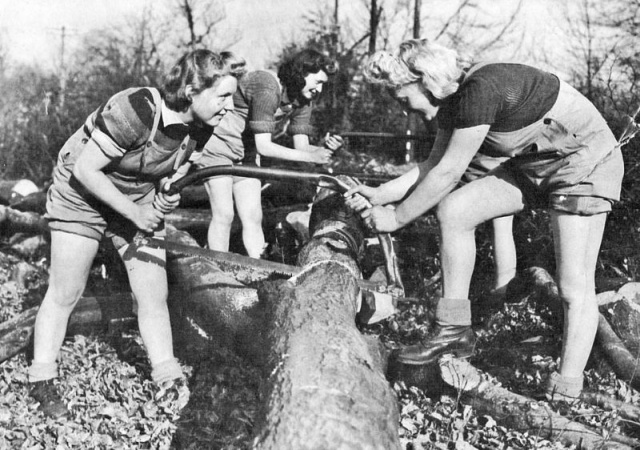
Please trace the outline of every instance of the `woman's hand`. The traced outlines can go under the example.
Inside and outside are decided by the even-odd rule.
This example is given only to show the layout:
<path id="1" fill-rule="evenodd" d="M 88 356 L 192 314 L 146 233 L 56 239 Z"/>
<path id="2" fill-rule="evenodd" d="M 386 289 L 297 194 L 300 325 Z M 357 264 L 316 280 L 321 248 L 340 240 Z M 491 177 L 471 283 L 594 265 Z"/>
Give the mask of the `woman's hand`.
<path id="1" fill-rule="evenodd" d="M 334 152 L 343 146 L 344 142 L 342 137 L 338 135 L 332 135 L 328 132 L 324 138 L 324 147 Z"/>
<path id="2" fill-rule="evenodd" d="M 147 233 L 151 233 L 156 229 L 163 219 L 164 215 L 163 213 L 155 208 L 153 204 L 145 204 L 143 205 L 136 205 L 135 212 L 131 219 L 137 228 Z"/>
<path id="3" fill-rule="evenodd" d="M 361 212 L 361 216 L 367 226 L 373 231 L 377 233 L 388 232 L 392 232 L 397 230 L 401 227 L 397 220 L 396 214 L 395 210 L 387 207 L 379 206 L 375 206 L 375 207 L 367 209 Z"/>
<path id="4" fill-rule="evenodd" d="M 345 204 L 352 209 L 356 211 L 361 211 L 374 205 L 379 205 L 382 203 L 378 200 L 380 188 L 375 188 L 362 184 L 360 184 L 350 189 L 344 193 L 345 200 Z"/>
<path id="5" fill-rule="evenodd" d="M 330 163 L 333 151 L 320 147 L 312 147 L 308 153 L 309 158 L 309 162 L 320 164 L 325 164 Z"/>
<path id="6" fill-rule="evenodd" d="M 170 196 L 163 192 L 158 192 L 155 197 L 153 203 L 154 208 L 161 212 L 165 214 L 170 212 L 177 208 L 180 202 L 181 197 L 179 193 Z"/>

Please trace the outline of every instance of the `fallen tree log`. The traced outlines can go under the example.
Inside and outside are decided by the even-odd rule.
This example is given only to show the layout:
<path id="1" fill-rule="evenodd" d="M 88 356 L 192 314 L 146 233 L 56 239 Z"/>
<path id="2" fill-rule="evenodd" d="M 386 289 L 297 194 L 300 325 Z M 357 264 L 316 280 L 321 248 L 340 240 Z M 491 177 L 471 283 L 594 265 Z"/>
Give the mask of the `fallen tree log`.
<path id="1" fill-rule="evenodd" d="M 575 445 L 584 450 L 615 449 L 632 449 L 640 447 L 640 441 L 615 433 L 604 435 L 591 428 L 571 420 L 555 412 L 546 404 L 514 393 L 502 387 L 463 359 L 453 358 L 443 358 L 439 363 L 441 375 L 444 381 L 460 392 L 460 401 L 475 408 L 479 414 L 488 414 L 502 425 L 523 432 L 528 432 L 542 438 L 560 442 L 565 445 Z"/>
<path id="2" fill-rule="evenodd" d="M 231 274 L 226 272 L 213 259 L 173 252 L 170 248 L 167 253 L 167 269 L 170 289 L 169 302 L 176 352 L 180 357 L 190 360 L 201 358 L 202 353 L 209 345 L 222 346 L 232 349 L 241 354 L 252 355 L 259 351 L 253 349 L 252 336 L 255 325 L 250 311 L 258 302 L 257 289 L 248 287 Z M 188 233 L 167 227 L 167 240 L 193 246 L 199 245 Z M 246 281 L 250 274 L 236 275 Z"/>
<path id="3" fill-rule="evenodd" d="M 604 292 L 597 295 L 600 312 L 596 342 L 602 349 L 617 376 L 636 390 L 640 390 L 640 378 L 637 374 L 640 363 L 640 306 L 635 302 L 640 292 L 640 283 L 628 283 L 620 288 L 617 292 Z M 556 283 L 546 270 L 539 268 L 529 268 L 525 273 L 524 279 L 516 283 L 519 292 L 535 292 L 538 296 L 535 301 L 543 302 L 552 308 L 557 314 L 562 315 L 561 304 Z"/>
<path id="4" fill-rule="evenodd" d="M 132 298 L 130 292 L 103 297 L 83 297 L 79 300 L 70 317 L 66 335 L 84 334 L 107 330 L 111 327 L 120 327 L 135 320 L 132 308 Z M 0 324 L 0 362 L 12 357 L 25 350 L 30 343 L 37 313 L 39 307 L 35 306 L 23 312 L 15 317 Z"/>
<path id="5" fill-rule="evenodd" d="M 627 383 L 636 390 L 640 390 L 640 375 L 638 371 L 640 368 L 640 360 L 631 353 L 627 348 L 625 344 L 615 332 L 606 318 L 601 314 L 599 320 L 596 340 L 603 350 L 614 371 L 619 378 Z"/>
<path id="6" fill-rule="evenodd" d="M 48 234 L 48 228 L 46 220 L 39 214 L 32 212 L 22 212 L 7 206 L 0 205 L 0 228 L 5 235 L 21 232 L 37 234 Z"/>
<path id="7" fill-rule="evenodd" d="M 259 296 L 265 316 L 262 334 L 267 351 L 266 364 L 266 403 L 259 423 L 254 449 L 306 448 L 351 448 L 390 449 L 399 448 L 398 433 L 398 414 L 395 396 L 382 372 L 380 353 L 360 333 L 354 324 L 358 305 L 358 290 L 356 279 L 359 275 L 357 261 L 362 251 L 363 231 L 357 218 L 347 212 L 340 196 L 331 195 L 319 198 L 314 205 L 312 239 L 303 249 L 298 260 L 304 271 L 294 280 L 265 283 L 259 288 Z"/>

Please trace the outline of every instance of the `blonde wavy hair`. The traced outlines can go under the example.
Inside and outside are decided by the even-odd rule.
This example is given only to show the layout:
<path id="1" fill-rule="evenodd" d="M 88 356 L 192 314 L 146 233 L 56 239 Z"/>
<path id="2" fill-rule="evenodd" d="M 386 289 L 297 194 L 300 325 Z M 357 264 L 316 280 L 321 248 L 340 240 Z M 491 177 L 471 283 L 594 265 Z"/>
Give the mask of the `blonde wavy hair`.
<path id="1" fill-rule="evenodd" d="M 426 39 L 413 39 L 402 42 L 399 47 L 396 56 L 384 51 L 377 52 L 370 57 L 363 70 L 366 80 L 371 83 L 380 84 L 394 89 L 406 84 L 418 81 L 437 99 L 441 100 L 455 93 L 459 87 L 459 82 L 465 70 L 471 66 L 471 58 L 447 47 L 431 42 Z"/>

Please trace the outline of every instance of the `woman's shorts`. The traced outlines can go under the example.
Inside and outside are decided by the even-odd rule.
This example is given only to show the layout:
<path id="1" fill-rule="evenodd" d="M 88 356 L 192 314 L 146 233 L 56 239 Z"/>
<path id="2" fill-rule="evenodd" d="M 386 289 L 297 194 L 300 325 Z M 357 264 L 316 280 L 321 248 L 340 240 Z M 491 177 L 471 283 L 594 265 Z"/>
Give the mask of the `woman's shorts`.
<path id="1" fill-rule="evenodd" d="M 524 197 L 525 203 L 529 208 L 545 208 L 577 215 L 593 215 L 611 211 L 613 203 L 618 199 L 617 195 L 619 191 L 624 171 L 624 166 L 620 148 L 617 147 L 599 162 L 591 167 L 587 175 L 575 184 L 562 185 L 562 180 L 574 178 L 574 170 L 585 170 L 580 161 L 585 158 L 577 152 L 563 159 L 537 163 L 537 169 L 552 171 L 556 174 L 555 179 L 559 186 L 554 189 L 544 190 L 531 179 L 516 159 L 509 160 L 496 169 L 493 173 L 497 174 L 503 170 L 508 172 L 510 176 L 514 178 Z"/>
<path id="2" fill-rule="evenodd" d="M 134 223 L 130 221 L 91 195 L 72 177 L 69 183 L 54 183 L 48 191 L 45 217 L 51 230 L 75 234 L 99 241 L 104 237 L 111 239 L 116 249 L 131 243 L 138 230 Z M 136 204 L 141 205 L 152 203 L 155 196 L 155 189 L 139 197 L 132 199 Z M 164 222 L 159 227 L 154 233 L 154 237 L 165 238 Z"/>
<path id="3" fill-rule="evenodd" d="M 491 171 L 497 168 L 501 164 L 509 159 L 508 157 L 494 157 L 488 156 L 482 153 L 478 152 L 474 157 L 465 172 L 461 180 L 461 184 L 466 184 L 485 176 Z"/>
<path id="4" fill-rule="evenodd" d="M 535 146 L 503 163 L 501 167 L 507 169 L 516 180 L 530 206 L 538 206 L 542 198 L 550 209 L 581 215 L 592 215 L 610 211 L 612 203 L 619 199 L 624 168 L 621 150 L 607 124 L 594 105 L 576 90 L 565 83 L 561 83 L 558 98 L 552 108 L 543 119 L 513 134 L 520 137 L 534 136 Z"/>

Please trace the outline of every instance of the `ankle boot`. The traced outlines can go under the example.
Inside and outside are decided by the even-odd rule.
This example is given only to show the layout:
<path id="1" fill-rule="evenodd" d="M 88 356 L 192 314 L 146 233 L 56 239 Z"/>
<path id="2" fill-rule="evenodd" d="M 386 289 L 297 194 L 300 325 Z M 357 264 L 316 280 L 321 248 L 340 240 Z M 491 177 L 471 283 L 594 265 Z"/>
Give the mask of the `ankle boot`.
<path id="1" fill-rule="evenodd" d="M 47 416 L 56 419 L 68 416 L 69 412 L 63 402 L 52 379 L 48 380 L 40 381 L 30 383 L 31 385 L 29 395 L 39 403 L 38 410 L 42 411 Z"/>
<path id="2" fill-rule="evenodd" d="M 445 354 L 452 354 L 456 357 L 471 357 L 475 344 L 475 336 L 470 325 L 444 325 L 436 324 L 434 329 L 424 340 L 417 344 L 405 347 L 398 350 L 395 355 L 397 361 L 403 364 L 416 365 L 424 365 L 436 362 Z"/>

